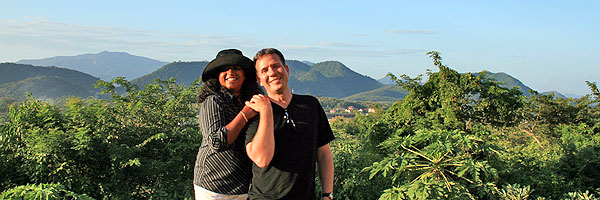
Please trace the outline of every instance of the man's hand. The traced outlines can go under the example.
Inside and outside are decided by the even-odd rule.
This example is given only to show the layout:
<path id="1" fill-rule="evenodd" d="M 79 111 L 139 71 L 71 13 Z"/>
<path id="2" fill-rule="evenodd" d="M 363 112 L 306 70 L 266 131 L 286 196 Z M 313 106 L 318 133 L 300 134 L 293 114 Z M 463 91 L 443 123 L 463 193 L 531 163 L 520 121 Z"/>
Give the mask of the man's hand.
<path id="1" fill-rule="evenodd" d="M 249 101 L 245 102 L 246 106 L 250 107 L 253 110 L 259 113 L 263 112 L 267 112 L 267 111 L 272 109 L 271 104 L 270 98 L 262 94 L 257 94 L 259 95 L 254 95 Z"/>

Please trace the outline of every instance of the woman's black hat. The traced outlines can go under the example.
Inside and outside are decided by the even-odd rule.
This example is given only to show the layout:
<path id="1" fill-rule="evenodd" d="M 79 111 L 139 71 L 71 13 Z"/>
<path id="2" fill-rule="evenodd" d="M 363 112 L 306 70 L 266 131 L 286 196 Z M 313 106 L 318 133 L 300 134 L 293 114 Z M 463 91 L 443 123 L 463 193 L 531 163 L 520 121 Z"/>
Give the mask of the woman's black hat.
<path id="1" fill-rule="evenodd" d="M 256 75 L 255 74 L 255 70 L 253 61 L 243 55 L 241 51 L 236 49 L 227 49 L 219 51 L 215 59 L 210 62 L 205 68 L 202 74 L 202 81 L 204 82 L 208 80 L 209 78 L 214 76 L 221 72 L 221 68 L 229 66 L 240 66 L 244 71 L 244 75 L 246 78 L 250 78 L 254 79 Z"/>

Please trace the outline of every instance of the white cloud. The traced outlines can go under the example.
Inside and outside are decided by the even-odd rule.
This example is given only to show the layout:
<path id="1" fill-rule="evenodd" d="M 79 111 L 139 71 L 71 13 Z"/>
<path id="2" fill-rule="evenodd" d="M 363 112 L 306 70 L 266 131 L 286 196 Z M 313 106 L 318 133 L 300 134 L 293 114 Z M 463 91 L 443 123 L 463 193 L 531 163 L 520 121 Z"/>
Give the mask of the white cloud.
<path id="1" fill-rule="evenodd" d="M 0 20 L 0 44 L 6 50 L 0 50 L 1 59 L 8 59 L 14 61 L 27 58 L 35 58 L 53 56 L 57 56 L 57 53 L 92 53 L 106 50 L 111 51 L 123 51 L 144 56 L 168 61 L 186 59 L 202 60 L 214 57 L 213 53 L 223 48 L 246 46 L 255 42 L 247 38 L 231 36 L 222 36 L 211 34 L 188 34 L 151 30 L 142 30 L 112 27 L 88 26 L 69 24 L 51 21 L 43 18 L 28 17 L 20 20 Z"/>

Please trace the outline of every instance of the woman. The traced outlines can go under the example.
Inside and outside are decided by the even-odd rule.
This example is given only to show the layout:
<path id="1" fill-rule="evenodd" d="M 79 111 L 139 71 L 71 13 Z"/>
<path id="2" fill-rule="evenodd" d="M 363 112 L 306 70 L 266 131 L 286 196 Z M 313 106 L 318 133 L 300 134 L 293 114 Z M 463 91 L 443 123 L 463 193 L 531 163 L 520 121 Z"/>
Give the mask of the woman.
<path id="1" fill-rule="evenodd" d="M 195 163 L 194 176 L 194 187 L 196 199 L 246 199 L 251 177 L 251 162 L 245 151 L 245 126 L 251 118 L 257 115 L 259 110 L 265 113 L 270 112 L 270 102 L 266 96 L 262 95 L 256 80 L 254 65 L 250 59 L 244 56 L 241 51 L 234 49 L 227 49 L 219 52 L 214 60 L 207 65 L 202 74 L 203 85 L 197 99 L 200 104 L 199 115 L 199 123 L 203 137 Z M 273 120 L 263 120 L 267 123 Z"/>

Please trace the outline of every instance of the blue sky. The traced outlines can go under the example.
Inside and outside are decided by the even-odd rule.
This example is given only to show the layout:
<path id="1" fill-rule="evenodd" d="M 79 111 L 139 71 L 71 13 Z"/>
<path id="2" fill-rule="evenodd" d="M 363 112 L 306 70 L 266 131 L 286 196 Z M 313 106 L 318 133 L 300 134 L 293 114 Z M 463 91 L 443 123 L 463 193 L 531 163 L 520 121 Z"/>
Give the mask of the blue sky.
<path id="1" fill-rule="evenodd" d="M 558 91 L 564 94 L 584 95 L 590 93 L 585 81 L 600 82 L 600 65 L 597 61 L 600 53 L 600 1 L 370 1 L 227 1 L 43 1 L 2 1 L 0 12 L 0 62 L 15 62 L 22 59 L 36 59 L 57 56 L 67 56 L 106 51 L 126 52 L 163 61 L 188 61 L 211 60 L 220 49 L 237 48 L 250 58 L 261 48 L 274 47 L 282 50 L 287 59 L 304 60 L 315 62 L 337 60 L 359 73 L 379 79 L 389 72 L 398 75 L 404 74 L 414 76 L 425 73 L 426 69 L 436 70 L 425 53 L 434 50 L 440 52 L 446 65 L 460 72 L 478 72 L 484 70 L 509 73 L 537 91 Z"/>

